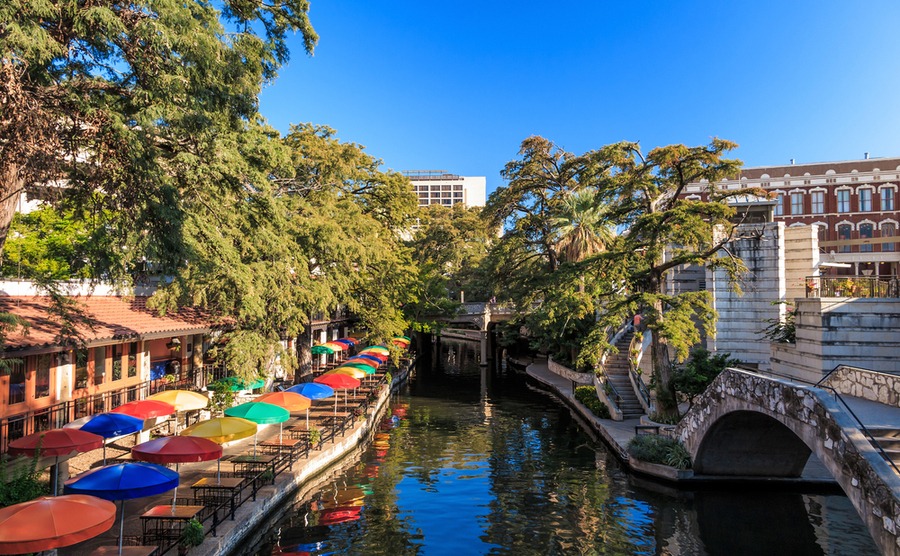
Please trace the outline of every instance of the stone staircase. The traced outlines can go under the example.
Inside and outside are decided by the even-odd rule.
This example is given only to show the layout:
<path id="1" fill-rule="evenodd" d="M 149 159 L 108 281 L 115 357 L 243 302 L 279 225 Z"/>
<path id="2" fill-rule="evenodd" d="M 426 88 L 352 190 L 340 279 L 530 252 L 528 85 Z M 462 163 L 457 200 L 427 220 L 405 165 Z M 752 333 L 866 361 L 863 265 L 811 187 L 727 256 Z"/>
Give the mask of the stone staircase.
<path id="1" fill-rule="evenodd" d="M 616 344 L 619 353 L 612 354 L 607 358 L 604 368 L 608 382 L 614 386 L 620 397 L 618 405 L 625 419 L 638 418 L 645 414 L 643 408 L 632 386 L 629 376 L 629 348 L 634 332 L 626 332 Z"/>
<path id="2" fill-rule="evenodd" d="M 874 427 L 871 428 L 867 427 L 867 429 L 874 439 L 874 443 L 881 448 L 884 453 L 886 458 L 896 464 L 900 465 L 900 429 L 896 428 Z"/>

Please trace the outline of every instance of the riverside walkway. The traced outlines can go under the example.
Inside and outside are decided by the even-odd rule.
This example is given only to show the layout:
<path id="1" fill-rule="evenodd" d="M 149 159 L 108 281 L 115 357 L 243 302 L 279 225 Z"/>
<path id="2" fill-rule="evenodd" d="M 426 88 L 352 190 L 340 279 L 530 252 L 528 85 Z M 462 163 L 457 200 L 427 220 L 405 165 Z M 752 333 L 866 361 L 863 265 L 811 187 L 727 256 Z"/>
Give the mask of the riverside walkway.
<path id="1" fill-rule="evenodd" d="M 245 479 L 239 495 L 241 503 L 235 507 L 233 518 L 227 509 L 218 510 L 214 534 L 209 520 L 204 524 L 205 539 L 202 544 L 189 550 L 191 555 L 209 556 L 238 552 L 247 540 L 253 537 L 261 523 L 299 488 L 334 463 L 353 451 L 377 429 L 381 415 L 386 411 L 393 390 L 405 381 L 410 366 L 399 370 L 393 369 L 394 379 L 390 384 L 382 382 L 374 401 L 368 405 L 358 418 L 350 414 L 345 421 L 346 425 L 327 436 L 318 449 L 303 450 L 285 464 L 285 468 L 273 478 L 264 480 L 264 486 L 260 486 L 260 477 Z M 191 486 L 202 478 L 215 482 L 218 473 L 224 478 L 234 478 L 232 458 L 253 452 L 254 437 L 225 445 L 220 467 L 215 461 L 179 465 L 180 482 L 176 504 L 181 507 L 196 506 L 199 502 L 193 498 Z M 144 545 L 142 516 L 156 506 L 172 506 L 173 492 L 124 501 L 124 537 L 126 545 Z M 108 553 L 118 542 L 119 529 L 117 516 L 116 525 L 104 534 L 73 546 L 57 549 L 60 556 Z M 335 411 L 332 400 L 315 402 L 309 421 L 320 423 L 327 420 Z M 258 445 L 268 440 L 277 440 L 280 433 L 279 425 L 260 426 L 256 440 Z M 284 430 L 305 423 L 306 413 L 292 414 L 292 419 L 282 425 Z M 155 555 L 178 553 L 177 545 L 170 545 L 167 551 L 161 547 Z M 343 413 L 343 402 L 338 403 L 339 414 Z"/>

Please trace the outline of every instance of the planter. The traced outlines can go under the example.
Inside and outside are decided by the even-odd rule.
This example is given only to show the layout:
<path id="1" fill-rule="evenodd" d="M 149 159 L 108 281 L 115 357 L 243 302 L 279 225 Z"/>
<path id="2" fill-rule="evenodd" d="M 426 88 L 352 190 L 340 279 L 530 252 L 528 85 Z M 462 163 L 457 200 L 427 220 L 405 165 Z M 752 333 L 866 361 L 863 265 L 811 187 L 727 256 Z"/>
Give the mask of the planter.
<path id="1" fill-rule="evenodd" d="M 682 480 L 693 478 L 693 471 L 689 469 L 681 470 L 665 465 L 646 462 L 639 460 L 629 455 L 628 464 L 634 471 L 658 478 L 676 482 Z"/>

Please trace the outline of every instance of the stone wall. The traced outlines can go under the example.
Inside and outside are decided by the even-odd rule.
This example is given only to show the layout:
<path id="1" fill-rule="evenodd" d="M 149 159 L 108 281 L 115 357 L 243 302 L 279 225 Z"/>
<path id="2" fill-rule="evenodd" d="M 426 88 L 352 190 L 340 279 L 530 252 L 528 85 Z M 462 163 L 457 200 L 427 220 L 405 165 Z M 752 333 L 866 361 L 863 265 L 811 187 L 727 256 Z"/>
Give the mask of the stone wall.
<path id="1" fill-rule="evenodd" d="M 900 299 L 823 298 L 796 299 L 795 305 L 797 338 L 795 344 L 770 344 L 772 365 L 771 369 L 775 373 L 815 383 L 832 370 L 840 365 L 846 365 L 888 373 L 900 373 L 900 333 Z"/>
<path id="2" fill-rule="evenodd" d="M 556 362 L 552 358 L 548 358 L 547 364 L 550 371 L 556 374 L 574 382 L 580 385 L 588 385 L 592 384 L 593 373 L 585 373 L 577 372 L 567 367 Z"/>
<path id="3" fill-rule="evenodd" d="M 726 455 L 715 453 L 719 446 L 707 441 L 707 434 L 721 420 L 733 419 L 735 414 L 760 414 L 781 425 L 799 438 L 830 472 L 850 499 L 883 554 L 899 554 L 898 533 L 900 526 L 900 478 L 868 441 L 838 401 L 821 389 L 799 387 L 794 384 L 728 368 L 722 373 L 697 401 L 678 426 L 675 433 L 689 450 L 695 462 L 716 460 L 718 466 L 728 462 Z M 733 455 L 729 462 L 738 468 L 746 463 Z"/>
<path id="4" fill-rule="evenodd" d="M 785 299 L 789 301 L 806 297 L 806 277 L 818 274 L 819 253 L 818 244 L 818 235 L 817 228 L 812 226 L 784 227 L 784 261 L 785 287 Z"/>
<path id="5" fill-rule="evenodd" d="M 877 402 L 894 407 L 900 406 L 900 376 L 891 374 L 880 373 L 848 366 L 841 366 L 828 376 L 823 384 L 835 389 L 839 393 Z"/>

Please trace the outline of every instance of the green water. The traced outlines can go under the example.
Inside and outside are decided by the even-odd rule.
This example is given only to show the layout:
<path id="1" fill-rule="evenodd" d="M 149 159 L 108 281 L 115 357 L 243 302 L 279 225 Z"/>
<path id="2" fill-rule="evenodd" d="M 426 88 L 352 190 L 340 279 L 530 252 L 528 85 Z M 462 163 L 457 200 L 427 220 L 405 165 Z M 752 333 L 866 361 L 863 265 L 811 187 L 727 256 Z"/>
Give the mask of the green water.
<path id="1" fill-rule="evenodd" d="M 739 555 L 744 554 L 877 554 L 876 547 L 845 496 L 752 490 L 681 491 L 635 478 L 624 471 L 603 445 L 588 438 L 564 409 L 512 371 L 493 373 L 480 369 L 474 361 L 477 344 L 445 341 L 435 366 L 422 365 L 392 406 L 401 417 L 386 423 L 372 447 L 312 496 L 296 502 L 247 554 L 453 554 L 508 554 L 512 555 L 605 554 Z"/>

